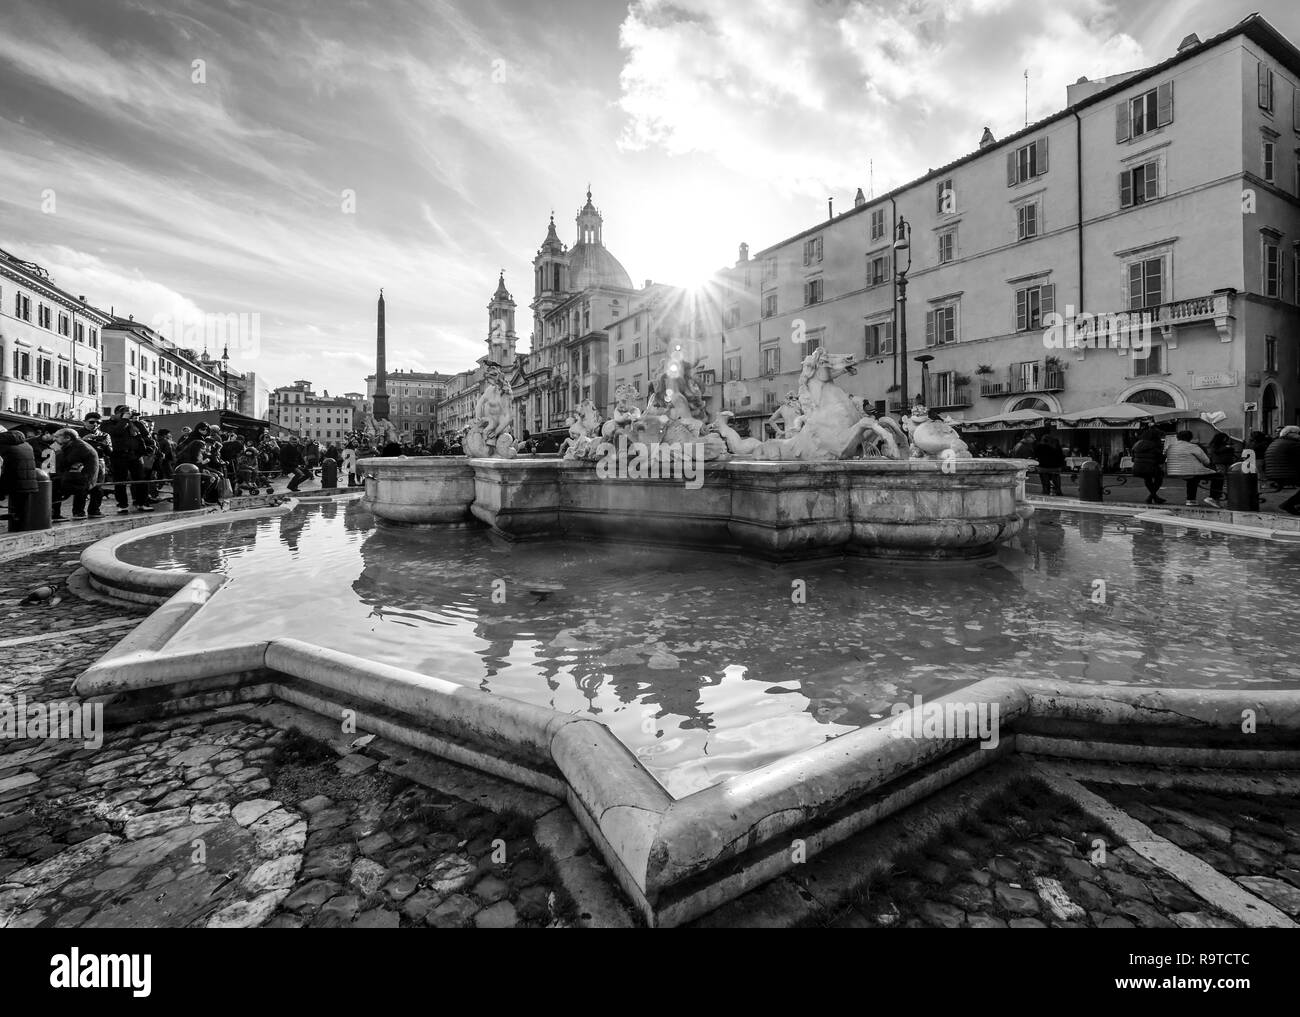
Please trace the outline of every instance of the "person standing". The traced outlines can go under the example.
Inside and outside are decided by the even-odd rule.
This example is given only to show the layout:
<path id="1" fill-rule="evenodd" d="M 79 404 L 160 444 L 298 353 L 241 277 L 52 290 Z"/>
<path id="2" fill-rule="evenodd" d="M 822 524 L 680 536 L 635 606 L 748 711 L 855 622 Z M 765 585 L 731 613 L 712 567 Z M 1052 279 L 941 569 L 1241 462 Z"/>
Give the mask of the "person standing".
<path id="1" fill-rule="evenodd" d="M 295 441 L 290 440 L 280 443 L 280 466 L 283 472 L 290 474 L 290 479 L 286 489 L 292 492 L 298 492 L 298 487 L 307 475 L 303 463 L 303 455 L 301 447 Z"/>
<path id="2" fill-rule="evenodd" d="M 1158 495 L 1164 480 L 1164 465 L 1165 461 L 1163 441 L 1163 434 L 1153 426 L 1148 426 L 1140 434 L 1131 451 L 1133 475 L 1141 478 L 1148 492 L 1146 504 L 1165 504 L 1166 500 Z"/>
<path id="3" fill-rule="evenodd" d="M 86 505 L 88 494 L 97 479 L 99 468 L 98 455 L 89 443 L 80 438 L 73 428 L 62 428 L 53 435 L 56 451 L 56 469 L 52 476 L 52 521 L 63 521 L 62 501 L 71 494 L 73 501 L 72 516 L 79 519 L 86 518 Z"/>
<path id="4" fill-rule="evenodd" d="M 1268 444 L 1266 455 L 1266 470 L 1270 482 L 1282 486 L 1297 485 L 1297 491 L 1279 505 L 1280 510 L 1292 515 L 1300 516 L 1300 426 L 1288 425 L 1281 429 L 1277 438 Z"/>
<path id="5" fill-rule="evenodd" d="M 1051 434 L 1044 434 L 1033 446 L 1033 458 L 1038 461 L 1038 469 L 1043 494 L 1062 496 L 1061 476 L 1066 464 L 1065 457 L 1058 437 Z"/>
<path id="6" fill-rule="evenodd" d="M 105 492 L 103 486 L 108 479 L 107 471 L 112 451 L 112 441 L 100 427 L 101 417 L 96 411 L 85 415 L 85 431 L 81 437 L 97 453 L 98 469 L 89 492 L 88 517 L 95 518 L 102 516 L 101 507 Z"/>
<path id="7" fill-rule="evenodd" d="M 1167 443 L 1166 460 L 1167 475 L 1172 479 L 1182 479 L 1186 486 L 1186 495 L 1185 506 L 1196 506 L 1199 486 L 1202 479 L 1214 472 L 1206 452 L 1192 441 L 1192 431 L 1185 430 L 1176 433 L 1172 442 Z"/>
<path id="8" fill-rule="evenodd" d="M 1213 508 L 1223 508 L 1222 497 L 1229 468 L 1238 460 L 1238 454 L 1231 438 L 1225 433 L 1217 431 L 1211 439 L 1207 451 L 1211 467 L 1215 471 L 1209 482 L 1209 495 L 1203 502 Z"/>
<path id="9" fill-rule="evenodd" d="M 26 434 L 20 429 L 7 430 L 0 424 L 0 496 L 8 499 L 8 516 L 15 531 L 24 529 L 26 518 L 26 496 L 37 492 L 37 471 L 34 448 L 28 443 Z"/>
<path id="10" fill-rule="evenodd" d="M 118 514 L 128 514 L 128 485 L 130 489 L 130 499 L 139 511 L 152 512 L 144 477 L 143 459 L 148 443 L 147 433 L 143 425 L 130 417 L 131 412 L 129 406 L 121 404 L 114 407 L 113 417 L 104 425 L 103 429 L 112 442 L 111 466 L 114 482 L 114 490 Z"/>

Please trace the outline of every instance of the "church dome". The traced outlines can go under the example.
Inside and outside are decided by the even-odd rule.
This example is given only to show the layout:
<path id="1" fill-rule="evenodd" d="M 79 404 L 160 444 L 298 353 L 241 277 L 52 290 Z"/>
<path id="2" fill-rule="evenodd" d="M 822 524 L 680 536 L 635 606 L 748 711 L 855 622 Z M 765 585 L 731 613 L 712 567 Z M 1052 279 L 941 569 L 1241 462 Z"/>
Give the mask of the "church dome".
<path id="1" fill-rule="evenodd" d="M 598 286 L 610 286 L 633 289 L 631 278 L 618 260 L 600 243 L 578 243 L 570 250 L 569 265 L 570 291 L 579 291 Z"/>

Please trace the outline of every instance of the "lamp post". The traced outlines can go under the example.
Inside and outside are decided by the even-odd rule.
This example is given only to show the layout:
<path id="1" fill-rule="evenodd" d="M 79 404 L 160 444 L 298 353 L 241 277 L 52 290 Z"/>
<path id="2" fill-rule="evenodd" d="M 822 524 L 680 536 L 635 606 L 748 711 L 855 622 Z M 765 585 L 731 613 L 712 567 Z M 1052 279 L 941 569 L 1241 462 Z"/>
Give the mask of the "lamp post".
<path id="1" fill-rule="evenodd" d="M 900 216 L 897 225 L 893 244 L 894 262 L 898 285 L 897 305 L 895 310 L 896 320 L 896 333 L 898 337 L 898 358 L 900 373 L 900 382 L 904 411 L 907 407 L 908 391 L 906 309 L 907 274 L 910 269 L 912 261 L 910 242 L 911 230 L 910 224 Z M 906 263 L 900 266 L 899 261 L 902 254 L 906 254 Z"/>
<path id="2" fill-rule="evenodd" d="M 915 356 L 914 360 L 921 364 L 922 374 L 922 383 L 921 394 L 922 400 L 928 407 L 930 404 L 930 392 L 928 386 L 929 369 L 928 365 L 934 358 L 932 355 L 926 354 Z"/>
<path id="3" fill-rule="evenodd" d="M 223 347 L 223 352 L 221 360 L 222 370 L 223 392 L 223 401 L 222 410 L 228 409 L 228 384 L 227 380 L 229 356 L 228 355 L 228 344 Z"/>

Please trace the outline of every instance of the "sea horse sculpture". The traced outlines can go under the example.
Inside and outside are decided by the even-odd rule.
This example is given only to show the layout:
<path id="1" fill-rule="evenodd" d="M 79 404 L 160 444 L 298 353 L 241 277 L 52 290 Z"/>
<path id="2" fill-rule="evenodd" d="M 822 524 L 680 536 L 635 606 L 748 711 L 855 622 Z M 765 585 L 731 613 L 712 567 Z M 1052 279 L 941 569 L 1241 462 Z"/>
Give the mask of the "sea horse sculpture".
<path id="1" fill-rule="evenodd" d="M 876 433 L 876 422 L 863 415 L 860 405 L 834 382 L 843 373 L 855 373 L 853 354 L 828 353 L 820 347 L 804 358 L 798 388 L 798 396 L 805 418 L 803 425 L 792 437 L 767 439 L 754 448 L 748 441 L 728 439 L 728 449 L 733 456 L 763 460 L 791 460 L 822 461 L 848 458 L 861 448 L 865 433 Z"/>
<path id="2" fill-rule="evenodd" d="M 515 442 L 510 431 L 511 403 L 511 390 L 499 366 L 489 361 L 486 366 L 482 391 L 476 403 L 473 420 L 466 431 L 463 444 L 466 455 L 472 457 L 494 456 L 504 458 L 516 458 Z"/>

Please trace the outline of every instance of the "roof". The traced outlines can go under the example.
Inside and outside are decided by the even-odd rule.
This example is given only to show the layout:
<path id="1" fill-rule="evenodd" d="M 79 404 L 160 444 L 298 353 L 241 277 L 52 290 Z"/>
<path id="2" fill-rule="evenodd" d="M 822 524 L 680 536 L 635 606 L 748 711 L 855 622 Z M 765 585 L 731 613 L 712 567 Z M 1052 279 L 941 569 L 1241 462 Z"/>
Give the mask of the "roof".
<path id="1" fill-rule="evenodd" d="M 1084 109 L 1107 101 L 1141 81 L 1162 75 L 1175 66 L 1193 58 L 1236 36 L 1245 36 L 1279 59 L 1282 64 L 1295 75 L 1300 76 L 1300 50 L 1259 14 L 1251 14 L 1227 30 L 1198 44 L 1189 46 L 1160 63 L 1125 76 L 1114 84 L 989 145 L 975 150 L 866 202 L 766 247 L 752 256 L 755 260 L 785 245 L 816 233 L 846 218 L 871 210 L 930 180 L 939 179 L 954 169 L 1000 149 L 1013 145 L 1050 125 L 1074 115 Z"/>
<path id="2" fill-rule="evenodd" d="M 0 249 L 0 265 L 15 274 L 23 276 L 25 281 L 32 285 L 42 288 L 63 301 L 72 308 L 93 317 L 102 319 L 101 326 L 111 320 L 112 315 L 91 305 L 82 297 L 75 296 L 54 283 L 47 270 L 38 264 L 22 260 L 4 249 Z"/>
<path id="3" fill-rule="evenodd" d="M 619 261 L 602 245 L 590 243 L 579 243 L 569 251 L 569 290 L 580 291 L 601 286 L 609 286 L 630 289 L 634 288 L 630 277 Z"/>

